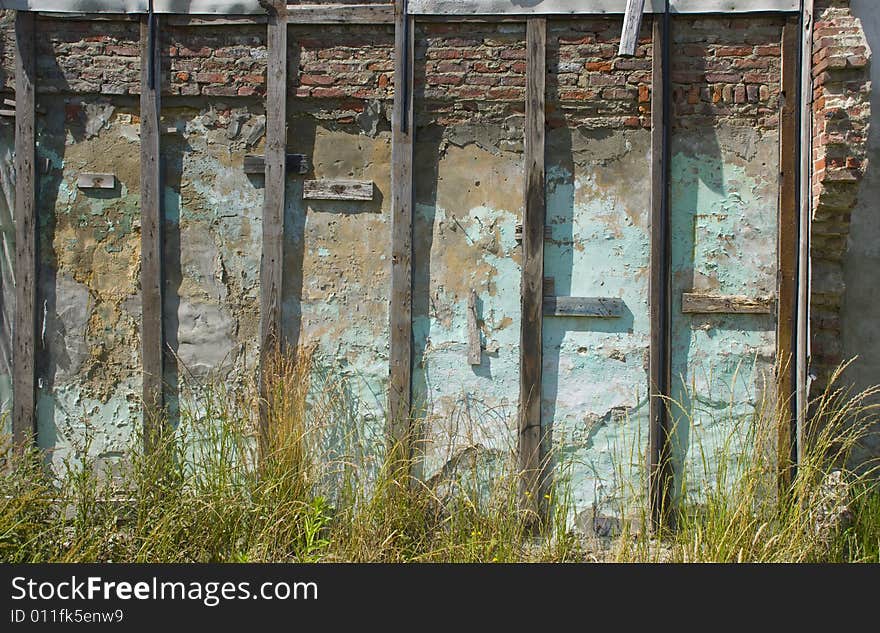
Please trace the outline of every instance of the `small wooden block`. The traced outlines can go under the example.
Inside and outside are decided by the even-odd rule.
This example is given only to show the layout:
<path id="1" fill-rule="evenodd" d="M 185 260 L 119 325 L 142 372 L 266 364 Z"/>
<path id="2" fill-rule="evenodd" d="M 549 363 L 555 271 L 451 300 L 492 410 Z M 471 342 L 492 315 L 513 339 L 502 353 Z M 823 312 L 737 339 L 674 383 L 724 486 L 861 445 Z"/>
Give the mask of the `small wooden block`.
<path id="1" fill-rule="evenodd" d="M 482 363 L 481 358 L 482 354 L 479 328 L 476 308 L 477 298 L 476 291 L 472 290 L 469 295 L 468 310 L 468 361 L 471 366 L 478 366 Z"/>
<path id="2" fill-rule="evenodd" d="M 309 169 L 307 156 L 300 154 L 286 154 L 286 168 L 288 173 L 299 174 L 301 175 L 307 173 Z M 265 157 L 260 155 L 245 155 L 244 160 L 244 170 L 246 174 L 265 174 Z"/>
<path id="3" fill-rule="evenodd" d="M 682 294 L 682 312 L 694 314 L 772 314 L 774 305 L 774 298 L 766 296 L 760 297 L 751 297 L 736 295 L 716 295 L 692 292 Z"/>
<path id="4" fill-rule="evenodd" d="M 96 188 L 101 189 L 114 189 L 116 185 L 115 174 L 82 173 L 77 176 L 77 188 L 86 189 Z"/>
<path id="5" fill-rule="evenodd" d="M 523 225 L 518 223 L 515 227 L 515 241 L 521 242 L 523 238 Z M 544 230 L 544 236 L 545 240 L 552 239 L 552 227 L 548 225 L 545 225 Z"/>
<path id="6" fill-rule="evenodd" d="M 313 180 L 304 182 L 303 199 L 322 200 L 342 200 L 371 201 L 374 196 L 374 185 L 372 181 L 336 180 Z"/>
<path id="7" fill-rule="evenodd" d="M 1 109 L 0 110 L 0 116 L 13 117 L 15 116 L 15 110 Z"/>
<path id="8" fill-rule="evenodd" d="M 4 99 L 4 105 L 9 106 L 14 108 L 16 105 L 16 101 L 12 99 Z"/>
<path id="9" fill-rule="evenodd" d="M 625 304 L 623 300 L 618 298 L 592 297 L 567 297 L 545 296 L 543 303 L 544 316 L 569 316 L 603 318 L 618 318 L 624 315 L 625 309 Z"/>

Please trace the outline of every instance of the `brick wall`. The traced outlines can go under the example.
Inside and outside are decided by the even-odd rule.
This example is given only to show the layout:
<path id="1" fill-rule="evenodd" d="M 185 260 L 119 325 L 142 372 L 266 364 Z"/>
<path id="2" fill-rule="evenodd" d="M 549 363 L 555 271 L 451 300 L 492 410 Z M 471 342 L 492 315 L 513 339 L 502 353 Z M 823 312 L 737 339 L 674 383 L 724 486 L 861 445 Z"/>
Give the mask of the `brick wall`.
<path id="1" fill-rule="evenodd" d="M 389 100 L 393 98 L 393 69 L 394 31 L 392 26 L 349 26 L 323 27 L 319 31 L 312 27 L 292 27 L 289 32 L 290 52 L 289 68 L 299 68 L 299 73 L 292 73 L 290 78 L 292 95 L 300 99 Z"/>
<path id="2" fill-rule="evenodd" d="M 43 94 L 103 94 L 122 95 L 139 93 L 140 58 L 139 47 L 139 23 L 133 20 L 121 21 L 93 21 L 37 19 L 36 58 L 38 80 L 36 86 L 37 92 Z"/>
<path id="3" fill-rule="evenodd" d="M 523 24 L 460 24 L 427 23 L 417 26 L 414 77 L 414 85 L 417 119 L 424 123 L 429 121 L 444 126 L 470 121 L 493 122 L 499 123 L 509 116 L 523 113 L 525 96 L 525 28 Z"/>
<path id="4" fill-rule="evenodd" d="M 870 112 L 869 50 L 859 20 L 851 14 L 848 0 L 824 0 L 816 3 L 813 46 L 813 183 L 812 263 L 813 270 L 811 320 L 812 334 L 811 370 L 817 379 L 816 388 L 822 389 L 832 371 L 843 361 L 840 310 L 846 288 L 843 279 L 843 259 L 847 245 L 851 213 L 856 204 L 860 185 L 866 169 L 866 149 Z"/>
<path id="5" fill-rule="evenodd" d="M 617 57 L 622 21 L 616 18 L 598 19 L 560 20 L 551 22 L 548 38 L 548 93 L 549 125 L 554 128 L 563 125 L 582 125 L 605 128 L 650 128 L 651 52 L 651 20 L 644 20 L 635 57 Z"/>
<path id="6" fill-rule="evenodd" d="M 673 126 L 683 128 L 705 127 L 724 122 L 764 129 L 777 127 L 781 78 L 781 40 L 783 19 L 779 17 L 751 17 L 729 19 L 711 18 L 676 17 L 673 24 L 673 39 L 671 69 L 673 88 Z"/>
<path id="7" fill-rule="evenodd" d="M 170 95 L 190 96 L 261 97 L 265 94 L 267 55 L 266 40 L 267 34 L 265 25 L 242 25 L 231 28 L 227 26 L 171 27 L 164 31 L 162 44 L 163 94 Z"/>

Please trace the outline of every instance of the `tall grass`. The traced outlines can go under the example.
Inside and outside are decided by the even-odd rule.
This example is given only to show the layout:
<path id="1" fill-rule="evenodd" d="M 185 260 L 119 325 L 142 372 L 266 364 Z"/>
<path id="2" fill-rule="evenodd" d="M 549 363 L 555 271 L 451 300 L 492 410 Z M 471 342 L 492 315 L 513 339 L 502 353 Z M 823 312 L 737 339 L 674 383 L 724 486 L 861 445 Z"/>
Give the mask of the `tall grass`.
<path id="1" fill-rule="evenodd" d="M 880 556 L 880 496 L 873 485 L 874 469 L 848 470 L 848 457 L 868 433 L 875 416 L 875 389 L 855 394 L 832 385 L 814 401 L 808 448 L 790 489 L 778 492 L 773 484 L 776 463 L 761 434 L 774 427 L 772 407 L 759 413 L 767 420 L 748 420 L 748 450 L 720 456 L 735 467 L 717 468 L 718 455 L 704 455 L 690 462 L 706 464 L 707 473 L 688 473 L 682 480 L 674 527 L 647 531 L 644 494 L 625 495 L 632 507 L 619 509 L 622 516 L 643 518 L 621 522 L 621 532 L 603 539 L 581 535 L 572 528 L 573 507 L 564 476 L 545 490 L 548 513 L 536 533 L 519 500 L 520 480 L 514 447 L 492 450 L 490 465 L 480 445 L 457 451 L 451 467 L 426 480 L 400 475 L 412 470 L 412 439 L 391 448 L 363 430 L 366 424 L 352 399 L 350 382 L 328 371 L 305 349 L 293 356 L 276 358 L 265 387 L 269 435 L 260 443 L 260 397 L 255 384 L 229 386 L 223 379 L 189 380 L 182 391 L 179 422 L 163 435 L 155 451 L 146 456 L 132 446 L 125 468 L 110 476 L 88 458 L 88 439 L 58 473 L 49 470 L 44 456 L 35 451 L 17 455 L 7 448 L 0 456 L 0 561 L 77 561 L 196 562 L 295 561 L 472 562 L 613 560 L 618 561 L 877 561 Z M 687 475 L 700 478 L 699 495 L 688 494 Z"/>

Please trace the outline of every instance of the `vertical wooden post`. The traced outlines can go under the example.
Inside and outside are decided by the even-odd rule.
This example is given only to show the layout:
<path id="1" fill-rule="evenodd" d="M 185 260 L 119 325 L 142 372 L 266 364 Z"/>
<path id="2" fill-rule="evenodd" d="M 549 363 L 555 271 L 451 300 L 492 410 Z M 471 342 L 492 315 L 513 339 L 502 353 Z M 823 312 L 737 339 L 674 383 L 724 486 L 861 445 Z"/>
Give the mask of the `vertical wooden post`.
<path id="1" fill-rule="evenodd" d="M 801 464 L 804 457 L 805 435 L 808 413 L 809 381 L 808 377 L 810 324 L 810 248 L 812 205 L 811 177 L 812 173 L 812 102 L 813 98 L 812 67 L 813 13 L 814 0 L 804 0 L 801 21 L 801 60 L 800 73 L 801 79 L 800 104 L 800 200 L 798 286 L 797 352 L 796 356 L 796 408 L 797 412 L 796 435 L 797 461 Z"/>
<path id="2" fill-rule="evenodd" d="M 783 27 L 782 44 L 782 109 L 780 119 L 780 182 L 778 228 L 778 248 L 776 391 L 779 430 L 779 485 L 786 490 L 792 481 L 797 458 L 796 443 L 795 356 L 797 334 L 795 324 L 797 300 L 798 224 L 798 187 L 799 161 L 798 142 L 800 138 L 797 121 L 800 55 L 799 50 L 801 38 L 798 18 L 789 18 Z"/>
<path id="3" fill-rule="evenodd" d="M 35 150 L 35 13 L 17 10 L 15 21 L 15 148 L 14 165 L 16 180 L 15 187 L 14 216 L 16 236 L 15 271 L 15 312 L 13 334 L 13 441 L 17 450 L 24 451 L 35 442 L 36 434 L 35 349 L 37 337 L 36 307 L 37 295 L 37 232 Z"/>
<path id="4" fill-rule="evenodd" d="M 276 0 L 269 9 L 267 44 L 268 50 L 267 95 L 267 124 L 265 158 L 265 182 L 262 226 L 263 234 L 261 265 L 260 390 L 261 395 L 260 426 L 262 447 L 266 449 L 269 435 L 267 375 L 272 360 L 282 351 L 281 326 L 284 215 L 285 205 L 287 127 L 286 117 L 287 89 L 287 28 L 286 2 Z"/>
<path id="5" fill-rule="evenodd" d="M 671 329 L 670 271 L 671 256 L 669 204 L 670 110 L 668 85 L 671 42 L 669 15 L 654 14 L 653 23 L 652 86 L 652 152 L 651 175 L 652 179 L 650 308 L 651 328 L 649 359 L 649 415 L 648 482 L 652 522 L 655 530 L 665 524 L 671 509 L 671 492 L 673 480 L 671 457 L 671 423 L 668 404 L 671 386 L 671 356 L 670 351 Z"/>
<path id="6" fill-rule="evenodd" d="M 163 424 L 164 400 L 163 395 L 164 355 L 162 259 L 162 226 L 160 168 L 160 141 L 159 126 L 161 79 L 160 48 L 158 38 L 158 17 L 154 14 L 142 15 L 140 27 L 141 73 L 140 113 L 141 215 L 141 241 L 142 351 L 145 451 L 150 452 L 154 449 Z"/>
<path id="7" fill-rule="evenodd" d="M 546 74 L 546 18 L 528 18 L 527 24 L 526 108 L 525 127 L 525 179 L 523 233 L 522 249 L 523 254 L 521 294 L 520 381 L 519 408 L 519 457 L 523 480 L 524 509 L 540 513 L 541 506 L 542 464 L 542 431 L 541 410 L 543 342 L 542 337 L 543 319 L 544 235 L 546 209 L 545 186 L 545 96 Z"/>
<path id="8" fill-rule="evenodd" d="M 412 447 L 403 446 L 410 440 L 412 356 L 412 243 L 413 213 L 413 155 L 414 127 L 413 104 L 414 19 L 407 16 L 405 0 L 396 0 L 395 5 L 395 34 L 394 91 L 392 130 L 391 198 L 392 232 L 390 331 L 389 431 L 392 444 L 402 447 L 408 455 Z"/>

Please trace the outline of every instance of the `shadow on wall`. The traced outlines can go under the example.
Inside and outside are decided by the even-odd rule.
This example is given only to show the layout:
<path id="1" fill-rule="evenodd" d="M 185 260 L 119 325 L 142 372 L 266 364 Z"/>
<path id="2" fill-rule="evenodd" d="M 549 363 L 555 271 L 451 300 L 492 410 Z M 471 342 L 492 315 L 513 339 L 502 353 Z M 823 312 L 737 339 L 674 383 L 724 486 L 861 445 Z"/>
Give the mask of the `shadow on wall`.
<path id="1" fill-rule="evenodd" d="M 181 408 L 180 395 L 181 368 L 178 361 L 180 324 L 179 311 L 181 302 L 180 289 L 183 280 L 181 242 L 181 191 L 184 156 L 193 149 L 182 133 L 162 137 L 162 167 L 160 189 L 162 193 L 163 235 L 163 249 L 162 258 L 164 283 L 163 304 L 163 323 L 165 343 L 165 354 L 163 366 L 163 381 L 164 399 L 168 423 L 175 428 L 180 422 Z"/>
<path id="2" fill-rule="evenodd" d="M 554 279 L 552 293 L 545 290 L 545 294 L 563 297 L 581 295 L 582 278 L 591 276 L 596 271 L 586 269 L 584 259 L 576 264 L 575 250 L 590 249 L 589 242 L 598 237 L 588 234 L 575 234 L 575 225 L 588 233 L 601 219 L 589 216 L 595 209 L 576 208 L 577 179 L 583 175 L 579 168 L 599 159 L 590 143 L 594 139 L 598 145 L 618 132 L 585 126 L 574 128 L 573 118 L 578 114 L 564 112 L 561 103 L 558 77 L 560 46 L 552 45 L 548 47 L 548 67 L 547 98 L 550 126 L 547 133 L 546 168 L 547 214 L 545 224 L 552 229 L 552 237 L 545 245 L 545 276 Z M 579 374 L 565 381 L 565 374 L 571 376 L 572 356 L 576 354 L 565 343 L 578 333 L 587 333 L 632 335 L 635 317 L 629 306 L 624 305 L 623 313 L 618 318 L 565 317 L 545 315 L 543 331 L 542 455 L 548 466 L 547 481 L 567 477 L 566 471 L 572 469 L 571 456 L 579 449 L 593 450 L 593 439 L 613 417 L 608 413 L 601 423 L 588 424 L 586 420 L 592 403 L 579 402 L 577 406 L 583 416 L 574 426 L 587 425 L 586 434 L 577 440 L 577 447 L 567 445 L 566 434 L 573 431 L 559 428 L 572 410 L 564 407 L 565 392 L 577 388 L 573 381 L 595 380 L 588 368 L 579 369 Z M 613 262 L 603 260 L 593 262 L 589 267 L 609 265 Z M 610 210 L 614 215 L 623 215 L 620 207 Z"/>
<path id="3" fill-rule="evenodd" d="M 58 257 L 55 249 L 56 209 L 64 177 L 63 173 L 68 133 L 76 143 L 86 140 L 85 124 L 78 115 L 80 111 L 68 107 L 60 96 L 44 100 L 47 114 L 37 117 L 36 126 L 38 164 L 48 159 L 49 173 L 41 173 L 38 166 L 37 208 L 39 216 L 37 246 L 37 297 L 39 328 L 45 335 L 36 342 L 37 402 L 37 445 L 45 451 L 46 459 L 51 462 L 53 450 L 59 443 L 59 433 L 65 434 L 59 423 L 70 424 L 69 420 L 57 420 L 53 397 L 57 374 L 71 366 L 72 360 L 69 356 L 65 342 L 68 336 L 63 319 L 59 316 L 57 291 Z M 37 75 L 51 76 L 61 95 L 72 91 L 54 55 L 41 57 Z M 37 104 L 43 101 L 38 93 Z"/>
<path id="4" fill-rule="evenodd" d="M 761 207 L 746 181 L 741 183 L 726 164 L 718 134 L 726 129 L 731 139 L 737 138 L 736 123 L 722 119 L 715 108 L 701 99 L 690 103 L 688 87 L 674 84 L 670 174 L 671 282 L 671 416 L 673 427 L 673 461 L 676 478 L 675 491 L 681 491 L 686 467 L 689 477 L 714 477 L 717 455 L 703 453 L 715 451 L 719 442 L 743 440 L 748 429 L 739 427 L 751 397 L 760 408 L 763 394 L 743 392 L 759 388 L 760 380 L 757 349 L 744 353 L 750 333 L 769 332 L 771 342 L 776 317 L 758 314 L 683 314 L 681 294 L 693 291 L 732 293 L 726 281 L 761 273 L 760 262 L 743 260 L 748 251 L 740 240 L 749 239 L 749 227 L 769 228 L 761 223 L 770 220 L 775 231 L 776 200 L 767 200 L 768 209 Z M 725 228 L 725 219 L 739 211 L 753 218 L 746 227 Z M 688 73 L 703 76 L 707 70 L 704 56 L 691 55 Z M 746 280 L 747 292 L 756 292 L 760 279 Z M 695 472 L 685 464 L 706 465 L 713 472 Z M 743 150 L 729 146 L 735 141 L 727 140 L 724 147 L 738 153 Z M 766 173 L 755 174 L 757 180 L 776 171 L 770 166 Z M 705 88 L 707 84 L 694 84 L 691 89 Z M 764 210 L 771 214 L 772 220 L 762 216 Z M 751 133 L 754 128 L 746 127 L 742 133 Z M 770 242 L 775 246 L 775 232 Z"/>

